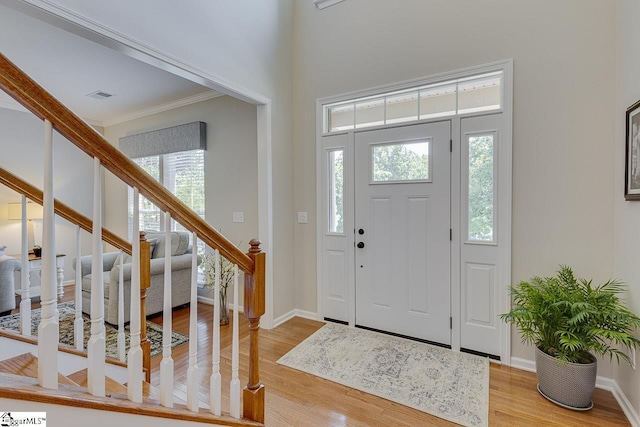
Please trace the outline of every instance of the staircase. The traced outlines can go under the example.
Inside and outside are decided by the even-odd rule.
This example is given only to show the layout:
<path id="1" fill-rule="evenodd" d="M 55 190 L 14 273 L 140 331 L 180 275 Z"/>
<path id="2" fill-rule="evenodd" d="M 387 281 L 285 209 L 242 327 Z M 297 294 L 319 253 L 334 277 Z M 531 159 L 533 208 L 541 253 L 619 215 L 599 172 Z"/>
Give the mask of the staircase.
<path id="1" fill-rule="evenodd" d="M 0 362 L 0 406 L 16 411 L 45 411 L 66 418 L 65 425 L 87 425 L 99 417 L 102 422 L 133 424 L 139 421 L 128 417 L 155 417 L 154 425 L 187 425 L 192 422 L 236 426 L 264 426 L 265 388 L 259 377 L 258 339 L 260 318 L 265 313 L 265 254 L 261 252 L 259 240 L 251 240 L 248 253 L 243 253 L 189 208 L 0 53 L 0 88 L 45 122 L 45 143 L 44 186 L 42 190 L 0 167 L 0 183 L 22 194 L 22 271 L 28 271 L 26 246 L 26 200 L 43 205 L 42 312 L 37 339 L 30 337 L 30 306 L 28 275 L 23 274 L 20 311 L 23 334 L 0 333 L 5 344 L 28 349 Z M 235 264 L 236 285 L 240 271 L 244 273 L 244 314 L 249 322 L 248 382 L 241 393 L 239 375 L 238 286 L 234 286 L 232 357 L 229 406 L 225 412 L 222 408 L 220 362 L 219 305 L 214 308 L 213 341 L 210 386 L 205 396 L 201 393 L 197 352 L 197 252 L 193 250 L 190 314 L 188 378 L 186 388 L 175 388 L 171 345 L 171 291 L 170 274 L 165 274 L 164 293 L 163 355 L 160 367 L 160 388 L 150 386 L 150 344 L 145 338 L 145 301 L 149 278 L 149 244 L 138 229 L 138 196 L 143 196 L 160 208 L 168 222 L 173 219 L 192 233 L 193 248 L 199 240 L 215 253 Z M 57 215 L 77 225 L 77 259 L 81 256 L 80 232 L 90 232 L 92 236 L 91 333 L 87 353 L 59 346 L 55 261 L 55 219 Z M 126 357 L 122 349 L 120 362 L 105 359 L 104 316 L 102 269 L 102 248 L 105 241 L 133 257 L 131 288 L 131 347 Z M 93 158 L 94 170 L 93 216 L 89 219 L 56 200 L 53 193 L 53 167 L 52 140 L 55 131 Z M 105 168 L 134 190 L 134 239 L 129 242 L 102 227 L 102 173 Z M 76 275 L 76 342 L 82 343 L 80 277 Z M 77 358 L 78 370 L 61 374 L 62 360 L 70 356 Z M 171 245 L 167 244 L 165 271 L 169 271 Z M 68 423 L 69 407 L 82 408 L 75 411 L 72 418 L 78 422 Z M 220 282 L 216 277 L 216 294 Z M 123 321 L 118 326 L 123 331 Z"/>

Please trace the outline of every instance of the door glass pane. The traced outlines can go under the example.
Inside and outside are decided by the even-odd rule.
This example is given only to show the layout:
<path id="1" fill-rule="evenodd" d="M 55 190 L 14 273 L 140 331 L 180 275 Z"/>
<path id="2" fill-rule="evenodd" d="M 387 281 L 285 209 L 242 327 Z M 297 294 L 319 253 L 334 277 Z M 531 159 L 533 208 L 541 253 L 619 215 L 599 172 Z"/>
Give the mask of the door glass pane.
<path id="1" fill-rule="evenodd" d="M 343 149 L 335 150 L 329 152 L 328 160 L 329 174 L 328 173 L 329 181 L 329 233 L 343 233 L 343 216 L 344 212 L 343 205 L 344 183 L 343 174 Z"/>
<path id="2" fill-rule="evenodd" d="M 389 96 L 386 97 L 386 123 L 389 124 L 418 120 L 418 91 L 408 92 L 401 94 Z"/>
<path id="3" fill-rule="evenodd" d="M 373 145 L 371 149 L 372 165 L 372 182 L 408 181 L 417 180 L 430 180 L 429 156 L 430 146 L 430 140 L 421 140 L 394 144 L 382 145 Z"/>
<path id="4" fill-rule="evenodd" d="M 356 128 L 360 128 L 382 125 L 384 124 L 385 111 L 384 113 L 385 102 L 384 97 L 362 101 L 356 103 Z"/>
<path id="5" fill-rule="evenodd" d="M 470 136 L 468 142 L 468 240 L 473 241 L 494 242 L 494 134 Z"/>
<path id="6" fill-rule="evenodd" d="M 327 108 L 328 116 L 328 124 L 327 128 L 329 132 L 336 131 L 354 129 L 354 103 L 350 103 L 348 104 L 338 105 Z"/>
<path id="7" fill-rule="evenodd" d="M 448 84 L 422 89 L 420 92 L 420 119 L 425 119 L 446 116 L 455 115 L 456 107 L 456 84 Z"/>
<path id="8" fill-rule="evenodd" d="M 461 114 L 499 109 L 501 108 L 501 75 L 496 76 L 492 76 L 461 82 L 458 85 L 458 113 Z"/>

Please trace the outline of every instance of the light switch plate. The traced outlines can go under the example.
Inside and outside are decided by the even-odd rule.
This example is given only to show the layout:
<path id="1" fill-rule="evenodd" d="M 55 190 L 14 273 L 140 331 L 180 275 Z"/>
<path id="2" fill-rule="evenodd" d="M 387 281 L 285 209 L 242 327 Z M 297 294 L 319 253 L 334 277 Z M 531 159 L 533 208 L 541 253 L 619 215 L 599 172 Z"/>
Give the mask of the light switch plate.
<path id="1" fill-rule="evenodd" d="M 308 220 L 308 216 L 307 212 L 298 212 L 298 223 L 301 224 L 306 224 Z"/>
<path id="2" fill-rule="evenodd" d="M 244 221 L 244 212 L 233 212 L 233 222 L 238 223 L 243 223 Z"/>

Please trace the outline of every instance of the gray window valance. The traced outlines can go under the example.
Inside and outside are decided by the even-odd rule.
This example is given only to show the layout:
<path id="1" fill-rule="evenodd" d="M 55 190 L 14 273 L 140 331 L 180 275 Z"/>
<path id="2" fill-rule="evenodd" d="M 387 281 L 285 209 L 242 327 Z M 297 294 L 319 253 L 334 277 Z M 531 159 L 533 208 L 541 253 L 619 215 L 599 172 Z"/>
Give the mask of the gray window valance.
<path id="1" fill-rule="evenodd" d="M 202 122 L 193 122 L 186 124 L 180 125 L 167 128 L 124 137 L 119 139 L 119 149 L 130 158 L 136 158 L 145 157 L 199 149 L 206 150 L 206 123 Z"/>

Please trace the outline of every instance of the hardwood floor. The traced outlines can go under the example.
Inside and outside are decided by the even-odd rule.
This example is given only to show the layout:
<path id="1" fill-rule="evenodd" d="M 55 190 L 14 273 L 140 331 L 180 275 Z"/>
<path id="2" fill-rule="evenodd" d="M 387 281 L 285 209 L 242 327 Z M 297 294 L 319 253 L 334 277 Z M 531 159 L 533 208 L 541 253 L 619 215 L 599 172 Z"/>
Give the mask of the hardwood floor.
<path id="1" fill-rule="evenodd" d="M 266 386 L 266 425 L 273 426 L 448 426 L 454 424 L 413 409 L 286 367 L 277 365 L 275 361 L 321 327 L 323 323 L 300 318 L 295 318 L 272 330 L 260 330 L 260 378 Z M 626 426 L 630 425 L 621 409 L 610 392 L 597 389 L 593 399 L 596 406 L 591 411 L 581 412 L 566 410 L 547 401 L 536 390 L 536 374 L 491 363 L 489 426 Z M 199 303 L 198 340 L 198 364 L 202 371 L 201 380 L 201 392 L 206 396 L 211 370 L 211 351 L 212 307 Z M 231 325 L 221 327 L 222 351 L 221 370 L 223 374 L 223 407 L 228 407 L 228 384 L 231 368 Z M 173 350 L 177 388 L 184 389 L 188 359 L 188 345 L 184 345 Z M 189 308 L 173 311 L 174 331 L 188 333 Z M 241 340 L 241 382 L 246 384 L 247 372 L 248 339 Z M 152 384 L 159 385 L 159 358 L 153 358 L 152 363 Z M 248 337 L 248 323 L 241 315 L 240 328 L 242 337 Z M 155 316 L 148 319 L 161 325 L 162 316 Z"/>
<path id="2" fill-rule="evenodd" d="M 321 327 L 324 323 L 295 317 L 274 330 L 260 330 L 260 373 L 262 382 L 266 385 L 266 425 L 275 427 L 298 426 L 449 426 L 454 424 L 413 409 L 286 367 L 277 365 L 275 361 Z M 490 382 L 489 426 L 524 426 L 630 426 L 629 422 L 610 392 L 596 389 L 593 399 L 596 406 L 591 411 L 581 412 L 566 410 L 547 401 L 536 391 L 536 374 L 491 363 Z M 207 405 L 211 359 L 213 306 L 198 304 L 198 365 L 201 371 L 201 400 Z M 231 371 L 231 337 L 232 325 L 221 327 L 221 370 L 223 377 L 223 408 L 228 408 L 228 394 Z M 185 344 L 173 350 L 177 396 L 186 399 L 186 374 L 189 356 L 189 345 Z M 248 362 L 248 322 L 240 315 L 241 347 L 240 378 L 243 385 L 247 382 Z M 173 311 L 173 330 L 188 335 L 189 321 L 189 307 Z M 152 384 L 158 386 L 161 357 L 152 358 Z M 73 299 L 73 287 L 65 287 L 65 301 Z M 150 316 L 149 320 L 162 325 L 162 315 Z"/>

